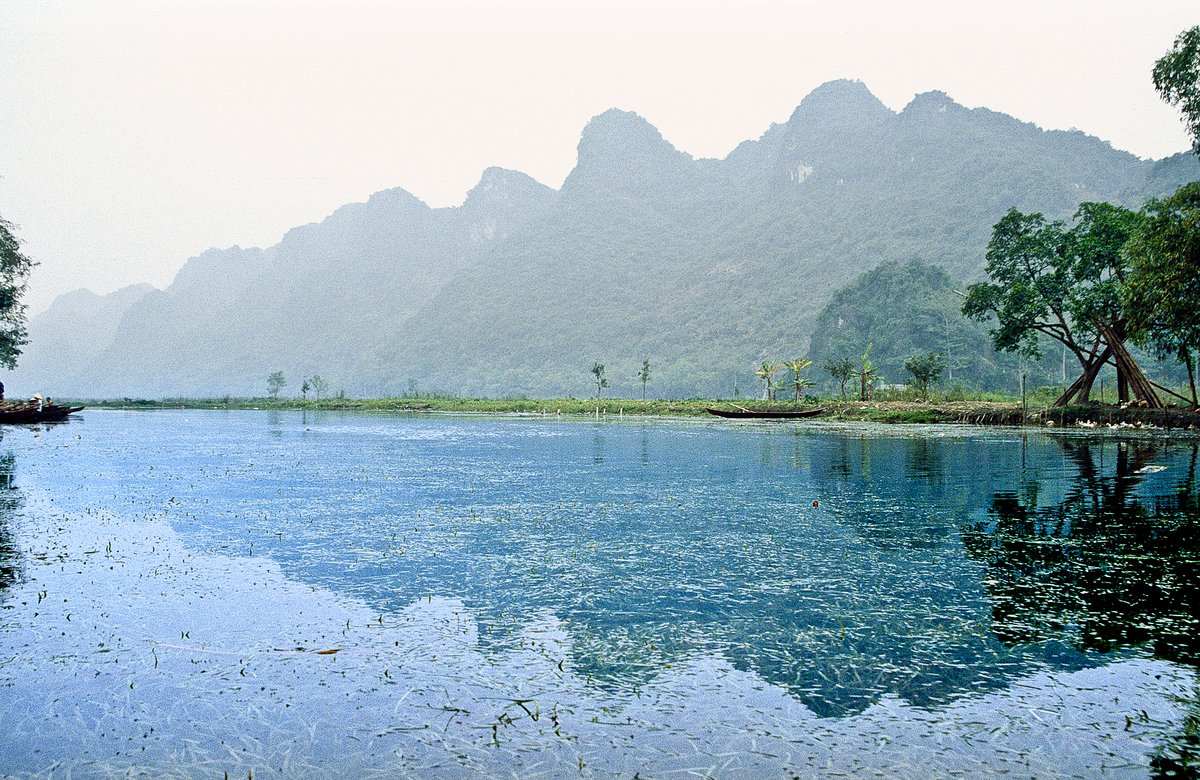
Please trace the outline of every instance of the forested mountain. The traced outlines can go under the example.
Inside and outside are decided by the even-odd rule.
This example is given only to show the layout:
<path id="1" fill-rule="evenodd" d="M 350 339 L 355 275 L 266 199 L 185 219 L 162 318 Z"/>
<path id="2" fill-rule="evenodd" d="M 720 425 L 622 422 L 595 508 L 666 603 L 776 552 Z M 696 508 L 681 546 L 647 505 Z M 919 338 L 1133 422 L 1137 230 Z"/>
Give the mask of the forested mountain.
<path id="1" fill-rule="evenodd" d="M 476 395 L 586 395 L 593 361 L 605 362 L 614 395 L 632 395 L 642 358 L 652 361 L 650 392 L 662 395 L 724 394 L 753 385 L 753 366 L 763 359 L 793 358 L 807 352 L 818 314 L 836 291 L 880 263 L 922 259 L 960 283 L 979 277 L 992 225 L 1011 207 L 1066 218 L 1082 200 L 1112 200 L 1135 206 L 1200 175 L 1193 156 L 1146 162 L 1080 132 L 1050 132 L 985 109 L 968 110 L 937 91 L 918 96 L 898 114 L 882 104 L 859 82 L 826 83 L 804 99 L 789 119 L 718 160 L 697 160 L 675 148 L 637 114 L 610 109 L 583 128 L 576 166 L 557 193 L 518 173 L 490 168 L 460 208 L 432 209 L 400 189 L 340 209 L 320 224 L 294 229 L 271 249 L 210 251 L 190 260 L 170 287 L 132 302 L 109 343 L 93 342 L 94 360 L 52 364 L 36 338 L 11 383 L 77 396 L 262 394 L 267 373 L 282 369 L 295 386 L 316 372 L 351 394 L 394 394 L 413 388 Z"/>

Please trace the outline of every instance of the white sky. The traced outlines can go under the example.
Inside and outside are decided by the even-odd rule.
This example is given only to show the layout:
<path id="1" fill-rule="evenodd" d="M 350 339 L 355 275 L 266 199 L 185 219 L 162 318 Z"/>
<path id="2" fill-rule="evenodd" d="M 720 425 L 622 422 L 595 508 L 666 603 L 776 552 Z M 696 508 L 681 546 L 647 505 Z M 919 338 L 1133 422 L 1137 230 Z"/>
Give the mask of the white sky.
<path id="1" fill-rule="evenodd" d="M 1181 31 L 1200 22 L 1200 0 L 915 0 L 743 0 L 737 3 L 708 0 L 426 0 L 422 2 L 254 2 L 250 0 L 0 0 L 0 215 L 17 225 L 26 253 L 39 262 L 27 299 L 33 314 L 62 292 L 85 286 L 102 293 L 142 280 L 164 287 L 187 258 L 213 246 L 270 246 L 290 227 L 320 219 L 339 206 L 399 185 L 434 206 L 457 205 L 490 164 L 520 170 L 557 189 L 573 165 L 579 134 L 589 118 L 613 106 L 639 112 L 677 147 L 698 157 L 719 157 L 787 117 L 809 91 L 831 78 L 858 78 L 889 107 L 899 111 L 915 94 L 938 88 L 968 107 L 985 106 L 1050 129 L 1078 128 L 1142 157 L 1160 158 L 1189 148 L 1178 112 L 1158 100 L 1149 70 Z"/>

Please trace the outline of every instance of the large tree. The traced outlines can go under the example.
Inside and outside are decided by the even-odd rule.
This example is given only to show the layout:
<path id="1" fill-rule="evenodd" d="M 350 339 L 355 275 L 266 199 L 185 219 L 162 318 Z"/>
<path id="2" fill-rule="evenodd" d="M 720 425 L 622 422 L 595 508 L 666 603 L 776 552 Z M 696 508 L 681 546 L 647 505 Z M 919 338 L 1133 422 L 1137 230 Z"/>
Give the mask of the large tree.
<path id="1" fill-rule="evenodd" d="M 1184 185 L 1168 198 L 1148 201 L 1142 209 L 1143 219 L 1123 249 L 1124 258 L 1129 264 L 1129 275 L 1122 289 L 1123 304 L 1129 313 L 1131 334 L 1135 341 L 1157 352 L 1160 357 L 1176 356 L 1187 366 L 1193 406 L 1197 404 L 1194 355 L 1200 344 L 1200 221 L 1200 181 Z M 1180 33 L 1171 50 L 1156 62 L 1153 71 L 1154 85 L 1164 100 L 1182 110 L 1187 128 L 1193 140 L 1193 151 L 1200 156 L 1200 25 Z"/>
<path id="2" fill-rule="evenodd" d="M 1155 87 L 1165 101 L 1181 109 L 1187 129 L 1193 140 L 1193 151 L 1200 155 L 1200 25 L 1180 33 L 1176 39 L 1172 50 L 1156 61 L 1152 74 Z"/>
<path id="3" fill-rule="evenodd" d="M 1130 268 L 1122 291 L 1133 339 L 1163 356 L 1176 356 L 1187 366 L 1193 404 L 1197 402 L 1193 354 L 1200 348 L 1200 181 L 1182 187 L 1166 199 L 1149 201 L 1143 208 L 1144 219 L 1123 249 Z"/>
<path id="4" fill-rule="evenodd" d="M 27 287 L 26 279 L 34 264 L 21 250 L 10 223 L 0 217 L 0 364 L 10 369 L 14 368 L 22 346 L 28 343 L 25 316 L 25 306 L 21 302 L 21 298 Z"/>
<path id="5" fill-rule="evenodd" d="M 1120 291 L 1126 263 L 1120 250 L 1141 219 L 1139 213 L 1107 203 L 1083 203 L 1075 215 L 1076 224 L 1069 228 L 1061 221 L 1048 221 L 1040 214 L 1024 214 L 1013 208 L 996 224 L 986 255 L 989 281 L 970 286 L 962 311 L 970 318 L 983 322 L 995 317 L 996 325 L 990 332 L 997 350 L 1017 353 L 1033 359 L 1041 358 L 1041 337 L 1049 337 L 1061 344 L 1077 358 L 1082 374 L 1054 403 L 1063 407 L 1074 399 L 1087 403 L 1094 382 L 1101 368 L 1114 358 L 1117 364 L 1120 399 L 1127 400 L 1130 381 L 1138 397 L 1153 405 L 1160 405 L 1151 387 L 1123 346 L 1129 329 Z"/>

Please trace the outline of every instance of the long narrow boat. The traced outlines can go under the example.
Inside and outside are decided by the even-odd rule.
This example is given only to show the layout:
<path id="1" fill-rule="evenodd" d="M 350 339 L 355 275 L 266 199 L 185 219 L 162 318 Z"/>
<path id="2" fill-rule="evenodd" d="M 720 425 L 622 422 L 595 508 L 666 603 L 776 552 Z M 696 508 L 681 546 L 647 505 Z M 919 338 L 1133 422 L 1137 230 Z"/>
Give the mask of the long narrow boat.
<path id="1" fill-rule="evenodd" d="M 731 410 L 712 408 L 706 408 L 706 411 L 713 415 L 726 418 L 756 419 L 754 418 L 771 419 L 802 418 L 820 415 L 826 410 L 822 407 L 815 407 L 810 409 L 800 410 L 763 410 L 759 411 L 742 408 Z"/>
<path id="2" fill-rule="evenodd" d="M 64 420 L 71 414 L 81 411 L 83 406 L 74 407 L 51 404 L 40 405 L 24 403 L 0 406 L 0 424 L 25 424 L 60 421 Z"/>

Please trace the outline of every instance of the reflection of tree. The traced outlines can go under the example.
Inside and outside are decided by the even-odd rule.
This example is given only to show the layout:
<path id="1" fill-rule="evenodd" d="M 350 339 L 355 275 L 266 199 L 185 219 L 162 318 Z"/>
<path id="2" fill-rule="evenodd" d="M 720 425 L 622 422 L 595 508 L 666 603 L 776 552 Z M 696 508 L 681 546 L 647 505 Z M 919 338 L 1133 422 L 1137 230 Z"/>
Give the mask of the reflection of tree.
<path id="1" fill-rule="evenodd" d="M 1104 463 L 1105 445 L 1079 439 L 1064 439 L 1060 442 L 1075 471 L 1070 488 L 1060 502 L 1042 508 L 1011 493 L 995 493 L 987 520 L 964 530 L 963 539 L 969 554 L 987 563 L 994 633 L 1003 642 L 1017 644 L 1060 638 L 1083 650 L 1106 650 L 1148 643 L 1159 658 L 1200 663 L 1200 506 L 1195 471 L 1198 444 L 1192 446 L 1190 474 L 1169 491 L 1139 491 L 1152 461 L 1162 447 L 1155 441 L 1118 441 L 1115 462 Z"/>
<path id="2" fill-rule="evenodd" d="M 0 601 L 8 590 L 18 579 L 21 572 L 21 556 L 10 527 L 11 516 L 19 504 L 20 496 L 13 483 L 14 469 L 14 456 L 10 453 L 0 455 Z"/>
<path id="3" fill-rule="evenodd" d="M 1200 688 L 1193 692 L 1193 698 L 1178 734 L 1172 735 L 1156 752 L 1150 761 L 1152 776 L 1155 780 L 1171 778 L 1175 780 L 1200 777 Z"/>
<path id="4" fill-rule="evenodd" d="M 1059 502 L 1039 507 L 1036 493 L 995 492 L 987 519 L 964 530 L 963 542 L 970 555 L 987 563 L 987 586 L 992 607 L 992 631 L 999 640 L 1013 646 L 1058 639 L 1083 650 L 1104 652 L 1127 646 L 1146 645 L 1160 658 L 1200 665 L 1200 498 L 1197 494 L 1197 455 L 1200 445 L 1193 443 L 1187 474 L 1172 487 L 1146 485 L 1163 445 L 1151 440 L 1116 442 L 1116 457 L 1104 460 L 1113 443 L 1063 438 L 1060 443 L 1074 471 L 1069 488 Z M 1194 698 L 1180 732 L 1167 738 L 1150 761 L 1154 778 L 1200 778 L 1200 695 Z"/>

